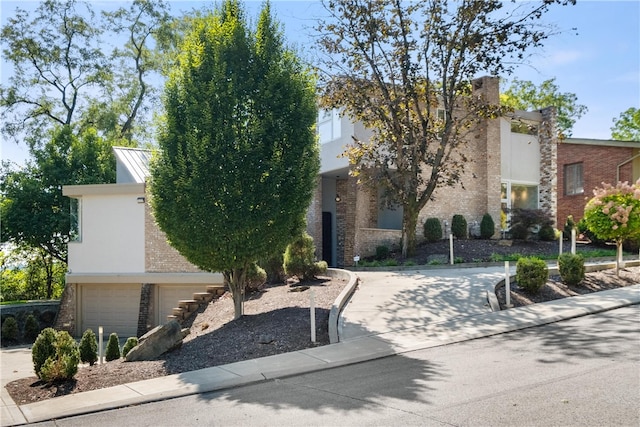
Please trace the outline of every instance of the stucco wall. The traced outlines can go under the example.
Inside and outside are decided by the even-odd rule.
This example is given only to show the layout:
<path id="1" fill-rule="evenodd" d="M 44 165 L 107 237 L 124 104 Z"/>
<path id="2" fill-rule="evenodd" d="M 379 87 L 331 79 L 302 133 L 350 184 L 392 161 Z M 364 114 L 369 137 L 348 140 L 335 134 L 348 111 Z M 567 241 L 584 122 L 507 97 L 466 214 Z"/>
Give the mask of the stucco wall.
<path id="1" fill-rule="evenodd" d="M 81 242 L 69 242 L 69 270 L 74 273 L 133 273 L 144 272 L 144 230 L 141 226 L 144 222 L 145 208 L 146 204 L 138 202 L 138 197 L 144 197 L 143 186 L 139 186 L 140 192 L 127 192 L 123 194 L 108 194 L 117 184 L 104 186 L 104 191 L 91 191 L 99 186 L 87 186 L 86 193 L 80 196 L 81 202 Z M 134 187 L 126 186 L 128 190 Z"/>

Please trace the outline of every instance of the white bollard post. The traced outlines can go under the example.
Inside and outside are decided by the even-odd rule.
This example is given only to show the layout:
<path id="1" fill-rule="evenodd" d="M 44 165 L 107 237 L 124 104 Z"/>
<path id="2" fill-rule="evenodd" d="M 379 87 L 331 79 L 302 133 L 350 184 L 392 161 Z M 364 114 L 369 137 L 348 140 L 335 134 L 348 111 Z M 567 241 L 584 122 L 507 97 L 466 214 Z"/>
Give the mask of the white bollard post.
<path id="1" fill-rule="evenodd" d="M 314 343 L 316 342 L 316 328 L 315 323 L 316 325 L 315 312 L 314 291 L 315 290 L 311 289 L 310 296 L 310 311 L 311 333 L 311 342 Z"/>
<path id="2" fill-rule="evenodd" d="M 575 255 L 576 253 L 576 231 L 577 230 L 573 229 L 571 231 L 571 253 Z"/>
<path id="3" fill-rule="evenodd" d="M 505 261 L 505 291 L 506 307 L 510 308 L 512 305 L 511 306 L 510 295 L 510 276 L 509 261 Z"/>
<path id="4" fill-rule="evenodd" d="M 451 234 L 449 234 L 450 252 L 450 264 L 452 265 L 454 264 L 454 260 L 453 241 L 453 235 Z"/>
<path id="5" fill-rule="evenodd" d="M 559 238 L 559 254 L 560 256 L 563 252 L 563 235 L 561 234 Z"/>
<path id="6" fill-rule="evenodd" d="M 103 327 L 101 326 L 100 325 L 98 329 L 99 333 L 99 341 L 98 350 L 99 360 L 99 364 L 103 364 Z"/>

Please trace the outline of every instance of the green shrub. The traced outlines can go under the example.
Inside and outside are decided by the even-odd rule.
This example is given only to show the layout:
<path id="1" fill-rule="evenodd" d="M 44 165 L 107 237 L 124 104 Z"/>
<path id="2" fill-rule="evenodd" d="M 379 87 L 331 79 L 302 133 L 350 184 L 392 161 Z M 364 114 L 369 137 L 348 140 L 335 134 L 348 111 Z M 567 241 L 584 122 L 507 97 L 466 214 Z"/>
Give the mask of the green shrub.
<path id="1" fill-rule="evenodd" d="M 399 265 L 397 260 L 393 259 L 388 259 L 383 262 L 384 267 L 385 266 L 397 266 Z"/>
<path id="2" fill-rule="evenodd" d="M 531 230 L 536 227 L 553 226 L 553 221 L 548 213 L 539 209 L 512 209 L 510 234 L 512 238 L 520 240 L 528 240 L 531 234 Z"/>
<path id="3" fill-rule="evenodd" d="M 467 222 L 463 215 L 457 214 L 453 216 L 451 226 L 451 232 L 453 236 L 459 239 L 466 239 L 468 231 L 467 228 Z"/>
<path id="4" fill-rule="evenodd" d="M 577 232 L 577 225 L 574 220 L 572 215 L 569 215 L 566 220 L 563 231 L 563 238 L 569 240 L 571 239 L 571 230 L 576 229 Z"/>
<path id="5" fill-rule="evenodd" d="M 550 225 L 546 224 L 541 227 L 538 233 L 538 236 L 540 240 L 545 241 L 551 241 L 555 240 L 555 232 L 554 228 Z"/>
<path id="6" fill-rule="evenodd" d="M 389 258 L 390 253 L 390 249 L 386 246 L 381 245 L 376 247 L 376 259 L 380 260 L 384 260 L 388 258 Z"/>
<path id="7" fill-rule="evenodd" d="M 258 263 L 265 271 L 267 276 L 267 281 L 270 283 L 283 283 L 285 280 L 285 275 L 283 265 L 283 252 L 279 251 L 277 253 L 264 260 L 259 260 Z"/>
<path id="8" fill-rule="evenodd" d="M 8 316 L 2 324 L 1 332 L 2 334 L 2 341 L 5 342 L 17 341 L 19 338 L 19 330 L 17 320 L 12 316 Z"/>
<path id="9" fill-rule="evenodd" d="M 79 347 L 80 359 L 83 363 L 89 363 L 92 367 L 98 359 L 98 345 L 95 333 L 91 329 L 87 329 L 83 334 L 80 343 Z"/>
<path id="10" fill-rule="evenodd" d="M 427 242 L 434 242 L 438 241 L 442 239 L 443 235 L 442 227 L 439 218 L 428 218 L 425 222 L 423 228 L 423 234 Z"/>
<path id="11" fill-rule="evenodd" d="M 267 278 L 267 272 L 255 263 L 252 263 L 249 268 L 246 275 L 246 288 L 251 291 L 260 289 L 266 282 Z"/>
<path id="12" fill-rule="evenodd" d="M 305 233 L 287 246 L 284 256 L 284 270 L 287 275 L 292 276 L 297 276 L 301 281 L 314 279 L 317 275 L 325 273 L 328 265 L 325 261 L 315 262 L 315 248 L 312 237 Z"/>
<path id="13" fill-rule="evenodd" d="M 585 277 L 584 257 L 580 254 L 562 253 L 558 258 L 558 267 L 562 282 L 567 285 L 571 286 L 578 285 Z"/>
<path id="14" fill-rule="evenodd" d="M 40 378 L 46 382 L 51 382 L 72 379 L 78 371 L 78 365 L 80 358 L 77 343 L 66 331 L 57 331 L 56 338 L 53 344 L 55 350 L 55 354 L 47 358 L 40 370 Z"/>
<path id="15" fill-rule="evenodd" d="M 489 213 L 485 213 L 482 218 L 480 225 L 480 235 L 482 239 L 490 239 L 494 235 L 495 231 L 495 225 L 494 221 L 492 217 Z"/>
<path id="16" fill-rule="evenodd" d="M 122 356 L 125 357 L 129 352 L 132 349 L 138 345 L 138 341 L 137 337 L 129 337 L 125 343 L 122 350 Z"/>
<path id="17" fill-rule="evenodd" d="M 530 257 L 523 257 L 518 259 L 516 267 L 516 280 L 519 286 L 532 293 L 538 292 L 546 283 L 548 279 L 548 268 L 545 262 L 541 259 Z"/>
<path id="18" fill-rule="evenodd" d="M 49 358 L 55 357 L 56 353 L 56 349 L 54 345 L 56 341 L 56 331 L 52 328 L 45 328 L 37 337 L 32 347 L 32 359 L 34 366 L 34 371 L 39 378 L 41 378 L 41 371 L 42 367 Z"/>
<path id="19" fill-rule="evenodd" d="M 25 320 L 24 331 L 23 337 L 31 342 L 36 339 L 40 331 L 40 327 L 39 323 L 34 314 L 29 314 Z"/>
<path id="20" fill-rule="evenodd" d="M 108 341 L 106 351 L 105 358 L 107 362 L 114 360 L 118 360 L 121 356 L 121 354 L 118 335 L 115 333 L 111 333 Z"/>

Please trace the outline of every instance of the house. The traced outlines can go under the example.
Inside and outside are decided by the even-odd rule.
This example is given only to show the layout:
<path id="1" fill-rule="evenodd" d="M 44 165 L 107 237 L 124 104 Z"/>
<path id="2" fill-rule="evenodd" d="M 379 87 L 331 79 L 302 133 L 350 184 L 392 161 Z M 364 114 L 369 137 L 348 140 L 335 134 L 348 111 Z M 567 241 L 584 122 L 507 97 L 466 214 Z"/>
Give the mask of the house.
<path id="1" fill-rule="evenodd" d="M 116 331 L 120 337 L 140 336 L 153 327 L 165 323 L 180 300 L 190 300 L 193 294 L 206 291 L 207 285 L 223 286 L 222 274 L 204 272 L 189 263 L 174 249 L 168 245 L 165 235 L 161 232 L 153 219 L 145 190 L 145 180 L 148 175 L 149 151 L 127 148 L 114 148 L 117 168 L 117 182 L 113 184 L 63 186 L 63 194 L 72 199 L 72 239 L 68 247 L 68 272 L 66 276 L 66 285 L 56 326 L 79 337 L 88 327 L 97 333 L 99 325 L 103 327 L 106 335 Z"/>
<path id="2" fill-rule="evenodd" d="M 583 216 L 584 208 L 587 202 L 593 195 L 593 189 L 601 186 L 603 182 L 614 185 L 618 181 L 632 183 L 640 179 L 640 141 L 623 141 L 568 138 L 558 145 L 558 208 L 557 221 L 559 229 L 563 227 L 570 214 L 577 223 Z"/>
<path id="3" fill-rule="evenodd" d="M 484 120 L 467 140 L 467 157 L 474 160 L 466 167 L 462 180 L 464 186 L 442 188 L 434 191 L 434 197 L 419 214 L 417 233 L 418 240 L 422 237 L 422 224 L 430 217 L 438 217 L 445 226 L 445 236 L 449 233 L 450 222 L 454 214 L 462 214 L 470 225 L 479 224 L 484 214 L 489 213 L 495 221 L 498 236 L 502 211 L 514 208 L 538 208 L 546 210 L 555 218 L 557 211 L 557 155 L 558 143 L 554 107 L 534 112 L 516 112 L 513 116 Z M 353 135 L 360 139 L 368 139 L 370 131 L 333 111 L 320 113 L 318 128 L 321 146 L 321 168 L 318 187 L 307 216 L 308 231 L 314 238 L 320 257 L 331 266 L 353 266 L 355 256 L 369 256 L 375 254 L 376 246 L 398 247 L 401 239 L 402 208 L 389 209 L 381 203 L 381 194 L 358 185 L 356 179 L 349 176 L 348 160 L 340 156 Z M 499 104 L 499 82 L 497 78 L 483 77 L 472 82 L 473 91 L 492 103 Z"/>

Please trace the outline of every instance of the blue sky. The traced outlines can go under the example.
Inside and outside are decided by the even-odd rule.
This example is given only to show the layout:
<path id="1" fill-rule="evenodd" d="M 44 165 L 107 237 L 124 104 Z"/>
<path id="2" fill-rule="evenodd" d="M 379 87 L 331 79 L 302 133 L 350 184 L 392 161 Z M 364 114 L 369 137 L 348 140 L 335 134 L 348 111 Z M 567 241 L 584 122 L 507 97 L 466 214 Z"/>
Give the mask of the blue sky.
<path id="1" fill-rule="evenodd" d="M 579 103 L 587 106 L 589 111 L 574 126 L 573 137 L 582 138 L 609 139 L 613 119 L 630 107 L 640 108 L 640 0 L 602 1 L 578 0 L 575 6 L 555 7 L 543 18 L 546 23 L 555 24 L 562 32 L 546 41 L 544 50 L 536 53 L 532 60 L 532 66 L 520 66 L 514 76 L 522 80 L 528 80 L 537 85 L 543 81 L 554 77 L 561 92 L 576 93 Z M 272 7 L 276 16 L 284 24 L 286 40 L 296 46 L 305 54 L 313 55 L 314 44 L 312 27 L 324 11 L 319 1 L 272 0 Z M 38 1 L 1 1 L 2 26 L 18 6 L 28 10 L 37 8 Z M 3 139 L 1 157 L 22 163 L 26 155 L 26 149 Z M 175 13 L 213 4 L 209 1 L 171 1 L 171 10 Z M 246 5 L 249 17 L 256 17 L 262 1 L 247 1 Z M 116 1 L 96 1 L 94 6 L 112 8 L 124 3 Z M 11 70 L 2 63 L 2 84 Z"/>

